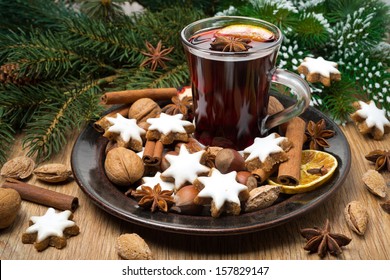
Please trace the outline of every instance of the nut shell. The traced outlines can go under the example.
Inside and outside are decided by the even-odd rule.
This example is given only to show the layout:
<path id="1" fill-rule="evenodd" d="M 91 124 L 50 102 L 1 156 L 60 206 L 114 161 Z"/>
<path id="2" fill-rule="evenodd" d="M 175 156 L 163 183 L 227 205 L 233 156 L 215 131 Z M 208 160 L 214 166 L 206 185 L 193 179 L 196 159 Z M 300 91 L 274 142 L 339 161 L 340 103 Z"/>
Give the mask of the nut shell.
<path id="1" fill-rule="evenodd" d="M 62 164 L 53 163 L 51 164 L 46 164 L 34 169 L 33 174 L 40 180 L 51 183 L 57 183 L 66 181 L 72 174 L 72 172 L 66 165 Z"/>
<path id="2" fill-rule="evenodd" d="M 30 176 L 32 173 L 35 167 L 35 163 L 30 157 L 24 156 L 20 156 L 12 159 L 5 163 L 1 169 L 0 174 L 1 175 L 8 178 L 20 179 L 24 179 Z"/>
<path id="3" fill-rule="evenodd" d="M 359 235 L 364 235 L 365 232 L 367 227 L 368 221 L 368 213 L 366 209 L 362 203 L 358 201 L 351 201 L 345 208 L 344 213 L 347 223 L 351 230 L 355 232 Z"/>
<path id="4" fill-rule="evenodd" d="M 145 241 L 138 234 L 132 233 L 134 234 L 122 234 L 117 238 L 115 247 L 119 256 L 124 259 L 129 260 L 149 260 L 153 259 L 152 253 L 149 247 Z"/>
<path id="5" fill-rule="evenodd" d="M 215 159 L 215 166 L 220 172 L 225 174 L 230 172 L 233 171 L 241 171 L 246 170 L 245 167 L 245 162 L 243 156 L 237 151 L 233 149 L 228 148 L 224 148 L 217 153 Z"/>
<path id="6" fill-rule="evenodd" d="M 161 109 L 157 103 L 153 100 L 149 98 L 141 98 L 133 103 L 129 109 L 128 116 L 129 118 L 136 119 L 137 123 L 141 123 L 145 122 L 149 118 L 154 118 L 158 116 L 161 112 Z"/>
<path id="7" fill-rule="evenodd" d="M 269 207 L 270 206 L 277 200 L 281 191 L 281 187 L 280 186 L 272 185 L 265 185 L 254 189 L 249 192 L 249 197 L 247 201 L 245 203 L 244 210 L 247 212 L 251 212 Z"/>
<path id="8" fill-rule="evenodd" d="M 21 198 L 18 192 L 12 189 L 4 188 L 0 188 L 0 229 L 6 228 L 7 227 L 11 225 L 14 221 L 19 211 L 21 204 Z"/>
<path id="9" fill-rule="evenodd" d="M 108 152 L 104 163 L 105 171 L 107 176 L 111 182 L 120 186 L 127 186 L 133 183 L 142 178 L 144 171 L 144 165 L 142 159 L 133 151 L 122 147 L 118 147 L 113 149 Z"/>
<path id="10" fill-rule="evenodd" d="M 363 174 L 362 179 L 366 186 L 369 191 L 373 194 L 382 198 L 386 197 L 386 193 L 387 187 L 386 182 L 382 174 L 375 170 L 370 170 Z"/>

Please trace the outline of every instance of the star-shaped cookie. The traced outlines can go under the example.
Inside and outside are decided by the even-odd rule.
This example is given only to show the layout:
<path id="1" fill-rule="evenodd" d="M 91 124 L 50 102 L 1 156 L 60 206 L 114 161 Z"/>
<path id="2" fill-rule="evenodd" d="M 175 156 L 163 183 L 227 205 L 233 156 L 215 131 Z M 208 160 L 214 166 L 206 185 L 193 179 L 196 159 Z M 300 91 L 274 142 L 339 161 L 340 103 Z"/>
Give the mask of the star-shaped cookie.
<path id="1" fill-rule="evenodd" d="M 306 75 L 306 80 L 312 83 L 319 82 L 326 86 L 330 86 L 332 80 L 338 81 L 341 80 L 341 74 L 337 68 L 337 63 L 330 61 L 325 60 L 321 57 L 316 58 L 306 57 L 302 63 L 298 67 L 298 73 Z"/>
<path id="2" fill-rule="evenodd" d="M 211 203 L 211 216 L 217 218 L 224 212 L 234 215 L 239 215 L 241 211 L 241 201 L 247 200 L 249 196 L 248 187 L 237 182 L 236 179 L 237 172 L 233 171 L 224 175 L 215 168 L 212 168 L 210 172 L 209 176 L 202 176 L 195 179 L 194 186 L 201 191 L 193 201 L 197 204 L 205 205 Z"/>
<path id="3" fill-rule="evenodd" d="M 192 184 L 195 179 L 200 175 L 208 173 L 210 169 L 206 166 L 200 163 L 201 158 L 205 150 L 193 153 L 189 153 L 185 145 L 181 145 L 180 150 L 178 155 L 171 155 L 167 154 L 165 157 L 168 162 L 169 162 L 170 166 L 161 174 L 161 178 L 165 181 L 174 181 L 175 191 L 179 190 L 183 186 L 187 183 Z"/>
<path id="4" fill-rule="evenodd" d="M 22 242 L 26 244 L 34 244 L 34 247 L 39 251 L 45 250 L 48 246 L 52 246 L 60 249 L 66 246 L 66 239 L 70 237 L 79 233 L 79 229 L 75 222 L 70 219 L 72 215 L 71 211 L 67 210 L 60 212 L 56 212 L 53 208 L 49 208 L 46 213 L 42 216 L 32 216 L 30 219 L 31 224 L 23 235 L 22 238 Z"/>
<path id="5" fill-rule="evenodd" d="M 144 186 L 148 186 L 152 188 L 156 185 L 159 184 L 161 188 L 162 191 L 166 190 L 171 191 L 175 190 L 174 189 L 175 184 L 171 182 L 163 181 L 161 178 L 161 172 L 156 172 L 156 174 L 152 177 L 143 177 L 142 179 L 143 183 L 136 189 L 141 189 L 143 185 Z"/>
<path id="6" fill-rule="evenodd" d="M 137 125 L 136 119 L 129 119 L 124 117 L 118 113 L 115 118 L 111 117 L 107 117 L 107 119 L 111 125 L 106 130 L 103 136 L 111 140 L 115 140 L 118 144 L 118 146 L 122 147 L 126 147 L 138 152 L 142 150 L 143 143 L 141 135 L 145 135 L 146 131 Z"/>
<path id="7" fill-rule="evenodd" d="M 194 132 L 195 128 L 193 124 L 189 121 L 183 120 L 183 114 L 169 115 L 170 114 L 161 113 L 159 117 L 155 118 L 149 118 L 146 122 L 150 124 L 146 137 L 149 140 L 159 140 L 165 145 L 171 144 L 176 140 L 180 141 L 187 142 L 189 138 L 188 134 Z"/>
<path id="8" fill-rule="evenodd" d="M 378 140 L 382 139 L 385 134 L 390 132 L 390 121 L 386 118 L 384 110 L 380 109 L 375 105 L 374 101 L 367 102 L 359 101 L 354 105 L 358 110 L 352 114 L 351 113 L 351 118 L 356 124 L 361 134 L 365 135 L 366 134 L 371 134 L 374 139 Z"/>
<path id="9" fill-rule="evenodd" d="M 253 144 L 243 150 L 246 166 L 249 171 L 252 171 L 258 168 L 262 168 L 266 171 L 270 171 L 275 164 L 282 162 L 287 160 L 288 158 L 285 152 L 290 148 L 291 148 L 292 144 L 286 137 L 280 137 L 277 133 L 273 133 L 263 138 L 259 137 L 256 137 Z"/>

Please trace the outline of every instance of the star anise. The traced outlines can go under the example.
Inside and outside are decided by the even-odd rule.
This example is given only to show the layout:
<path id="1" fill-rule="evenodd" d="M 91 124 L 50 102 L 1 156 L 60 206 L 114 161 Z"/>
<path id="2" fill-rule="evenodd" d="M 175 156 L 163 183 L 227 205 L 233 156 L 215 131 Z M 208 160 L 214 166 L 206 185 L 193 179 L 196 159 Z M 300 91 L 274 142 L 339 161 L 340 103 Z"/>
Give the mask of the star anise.
<path id="1" fill-rule="evenodd" d="M 307 128 L 305 133 L 307 138 L 306 142 L 310 141 L 310 149 L 315 150 L 317 150 L 325 148 L 329 148 L 330 146 L 326 139 L 333 137 L 336 133 L 334 131 L 325 129 L 326 128 L 326 124 L 324 119 L 322 119 L 316 123 L 310 120 L 307 125 Z"/>
<path id="2" fill-rule="evenodd" d="M 246 51 L 250 48 L 252 48 L 252 46 L 248 45 L 251 41 L 250 39 L 222 36 L 218 36 L 214 41 L 209 44 L 211 45 L 210 49 L 225 52 L 241 52 Z"/>
<path id="3" fill-rule="evenodd" d="M 375 170 L 377 170 L 378 171 L 384 169 L 382 170 L 388 169 L 386 170 L 390 172 L 390 151 L 384 150 L 374 150 L 364 157 L 368 160 L 372 162 L 375 162 Z"/>
<path id="4" fill-rule="evenodd" d="M 139 198 L 138 205 L 144 208 L 150 208 L 151 212 L 154 212 L 159 209 L 164 212 L 167 212 L 170 206 L 174 205 L 174 200 L 172 195 L 173 191 L 166 190 L 162 190 L 159 183 L 152 188 L 148 186 L 141 186 L 141 189 L 131 191 L 131 195 L 137 199 Z"/>
<path id="5" fill-rule="evenodd" d="M 142 67 L 146 66 L 150 64 L 151 66 L 151 71 L 155 71 L 158 66 L 162 68 L 166 68 L 166 66 L 165 61 L 169 61 L 173 59 L 166 57 L 173 49 L 173 47 L 164 49 L 162 49 L 162 43 L 160 39 L 156 47 L 152 46 L 147 40 L 145 44 L 148 51 L 148 52 L 140 52 L 145 56 L 149 57 L 142 62 L 140 66 Z"/>
<path id="6" fill-rule="evenodd" d="M 316 227 L 310 228 L 301 229 L 300 232 L 303 237 L 308 241 L 303 249 L 313 253 L 317 253 L 321 258 L 325 257 L 326 253 L 328 252 L 332 255 L 336 256 L 341 255 L 342 251 L 341 247 L 349 244 L 352 239 L 346 236 L 341 234 L 331 233 L 330 230 L 329 220 L 327 218 L 323 230 Z"/>
<path id="7" fill-rule="evenodd" d="M 172 115 L 179 114 L 183 114 L 183 115 L 185 119 L 188 115 L 189 111 L 193 110 L 192 109 L 193 104 L 192 100 L 192 96 L 186 96 L 182 98 L 179 98 L 179 96 L 175 96 L 171 98 L 172 104 L 169 104 L 162 108 L 162 112 Z"/>

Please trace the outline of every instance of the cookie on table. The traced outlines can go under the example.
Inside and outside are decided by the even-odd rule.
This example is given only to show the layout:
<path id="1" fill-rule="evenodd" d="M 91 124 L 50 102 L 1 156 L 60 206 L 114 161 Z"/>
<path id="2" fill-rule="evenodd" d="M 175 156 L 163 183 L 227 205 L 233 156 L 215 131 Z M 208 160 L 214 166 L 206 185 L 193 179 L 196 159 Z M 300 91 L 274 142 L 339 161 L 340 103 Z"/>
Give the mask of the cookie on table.
<path id="1" fill-rule="evenodd" d="M 255 138 L 253 144 L 243 150 L 243 154 L 245 159 L 245 163 L 246 167 L 249 171 L 253 171 L 257 169 L 262 169 L 266 172 L 270 172 L 275 165 L 288 160 L 288 157 L 286 153 L 293 145 L 286 137 L 280 137 L 277 133 L 273 133 L 263 138 L 259 137 Z"/>
<path id="2" fill-rule="evenodd" d="M 321 82 L 325 86 L 330 86 L 332 81 L 341 81 L 341 74 L 337 68 L 338 67 L 337 63 L 330 61 L 325 60 L 321 57 L 316 58 L 306 57 L 303 61 L 298 67 L 298 73 L 305 75 L 307 81 L 312 83 Z"/>
<path id="3" fill-rule="evenodd" d="M 188 141 L 190 137 L 189 135 L 195 131 L 195 126 L 190 122 L 183 119 L 183 114 L 178 114 L 172 115 L 161 113 L 159 117 L 155 118 L 150 118 L 146 121 L 150 125 L 146 135 L 147 140 L 155 141 L 159 140 L 165 145 L 171 144 L 175 141 L 189 142 Z"/>
<path id="4" fill-rule="evenodd" d="M 210 168 L 200 163 L 204 152 L 204 150 L 197 152 L 193 153 L 189 153 L 185 145 L 181 145 L 180 150 L 178 155 L 171 155 L 167 154 L 165 157 L 170 165 L 166 170 L 162 172 L 161 177 L 162 181 L 174 182 L 174 188 L 176 192 L 178 190 L 186 184 L 192 184 L 197 177 L 203 175 L 208 174 Z"/>
<path id="5" fill-rule="evenodd" d="M 129 148 L 134 151 L 138 152 L 142 151 L 143 145 L 142 135 L 143 135 L 147 132 L 137 125 L 137 121 L 134 119 L 129 119 L 124 117 L 118 113 L 115 118 L 111 117 L 106 117 L 106 118 L 110 125 L 105 129 L 105 133 L 102 135 L 105 137 L 116 142 L 118 147 L 122 147 Z"/>
<path id="6" fill-rule="evenodd" d="M 380 109 L 375 105 L 374 101 L 369 101 L 368 103 L 361 101 L 359 101 L 353 104 L 357 111 L 350 115 L 351 118 L 355 123 L 358 128 L 359 132 L 364 135 L 370 134 L 375 140 L 381 140 L 385 134 L 390 132 L 390 121 L 386 118 L 384 110 Z"/>
<path id="7" fill-rule="evenodd" d="M 33 244 L 37 251 L 42 251 L 51 246 L 56 248 L 61 249 L 67 245 L 67 239 L 80 233 L 80 231 L 78 226 L 71 220 L 73 215 L 71 211 L 67 210 L 60 212 L 56 212 L 53 208 L 49 208 L 46 213 L 42 216 L 32 216 L 30 219 L 30 225 L 22 236 L 22 242 L 25 244 Z"/>
<path id="8" fill-rule="evenodd" d="M 233 171 L 224 175 L 215 168 L 212 168 L 208 176 L 200 176 L 195 180 L 193 185 L 200 191 L 194 200 L 194 203 L 202 205 L 211 205 L 210 212 L 212 217 L 217 218 L 223 213 L 234 215 L 239 215 L 241 211 L 241 202 L 246 201 L 249 196 L 249 192 L 247 186 L 241 184 L 236 181 L 237 172 Z"/>

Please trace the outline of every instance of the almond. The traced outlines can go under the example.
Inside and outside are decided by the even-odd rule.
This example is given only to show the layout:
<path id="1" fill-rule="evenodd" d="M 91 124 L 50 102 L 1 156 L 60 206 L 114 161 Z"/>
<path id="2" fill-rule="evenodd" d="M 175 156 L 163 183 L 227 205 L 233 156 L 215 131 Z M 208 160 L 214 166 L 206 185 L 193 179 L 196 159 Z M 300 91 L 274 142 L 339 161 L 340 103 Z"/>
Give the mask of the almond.
<path id="1" fill-rule="evenodd" d="M 369 170 L 363 175 L 362 179 L 369 191 L 375 195 L 383 198 L 386 197 L 386 190 L 387 188 L 385 180 L 383 176 L 378 171 L 374 170 Z"/>
<path id="2" fill-rule="evenodd" d="M 46 182 L 53 183 L 57 183 L 66 181 L 72 174 L 72 171 L 66 166 L 63 164 L 54 163 L 50 164 L 46 164 L 34 169 L 33 173 L 36 175 L 38 179 Z"/>
<path id="3" fill-rule="evenodd" d="M 367 227 L 368 219 L 368 213 L 366 209 L 362 203 L 358 201 L 352 201 L 345 207 L 344 214 L 345 217 L 348 225 L 353 231 L 360 235 L 364 235 L 365 232 Z"/>
<path id="4" fill-rule="evenodd" d="M 1 169 L 0 174 L 2 176 L 9 178 L 20 179 L 24 179 L 28 177 L 32 174 L 33 171 L 35 166 L 35 162 L 29 157 L 25 156 L 20 156 L 12 159 L 5 163 Z"/>

